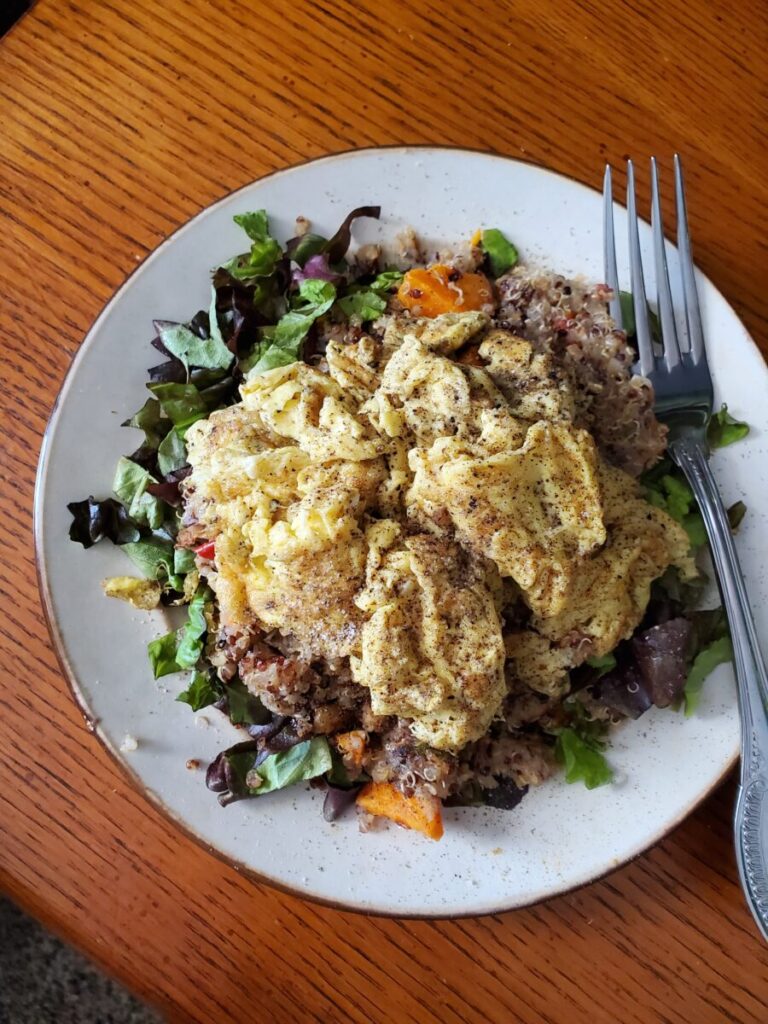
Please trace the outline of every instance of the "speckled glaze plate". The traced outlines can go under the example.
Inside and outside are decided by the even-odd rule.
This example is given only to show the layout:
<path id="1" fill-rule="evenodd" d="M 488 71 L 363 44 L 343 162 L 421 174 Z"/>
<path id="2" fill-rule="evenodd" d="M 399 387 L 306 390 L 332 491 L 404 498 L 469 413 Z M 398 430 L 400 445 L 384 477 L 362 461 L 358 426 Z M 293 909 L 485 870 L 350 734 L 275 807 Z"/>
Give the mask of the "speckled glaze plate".
<path id="1" fill-rule="evenodd" d="M 526 262 L 601 280 L 601 206 L 599 193 L 541 168 L 487 154 L 447 149 L 396 148 L 339 154 L 283 171 L 249 185 L 210 207 L 169 237 L 128 279 L 95 322 L 71 367 L 54 410 L 41 454 L 36 499 L 36 535 L 42 593 L 56 644 L 76 697 L 98 737 L 150 798 L 202 844 L 261 879 L 303 895 L 357 910 L 390 914 L 440 916 L 497 912 L 547 898 L 594 879 L 642 852 L 687 815 L 732 766 L 738 751 L 736 700 L 731 668 L 721 667 L 707 682 L 701 711 L 689 720 L 673 712 L 653 712 L 617 730 L 610 756 L 618 782 L 591 792 L 556 778 L 529 794 L 516 810 L 458 809 L 445 811 L 445 837 L 437 843 L 393 826 L 360 834 L 354 815 L 329 825 L 321 817 L 322 794 L 302 786 L 222 809 L 204 784 L 203 766 L 240 734 L 213 709 L 196 714 L 174 700 L 182 679 L 153 680 L 146 656 L 146 643 L 169 628 L 164 611 L 144 613 L 102 596 L 100 580 L 127 570 L 124 556 L 107 542 L 87 551 L 69 541 L 67 503 L 89 494 L 108 495 L 116 459 L 138 441 L 119 424 L 142 403 L 153 318 L 184 320 L 207 302 L 210 268 L 243 247 L 241 233 L 231 220 L 236 212 L 265 207 L 278 237 L 289 238 L 296 214 L 308 216 L 319 231 L 330 233 L 353 206 L 381 203 L 383 219 L 355 224 L 356 243 L 386 239 L 410 224 L 425 238 L 450 244 L 468 236 L 479 226 L 499 226 L 517 243 Z M 762 636 L 768 633 L 766 430 L 768 422 L 768 373 L 759 353 L 728 303 L 701 274 L 697 281 L 717 396 L 753 425 L 749 439 L 712 457 L 726 502 L 742 497 L 750 509 L 737 539 Z M 136 750 L 120 752 L 126 735 L 137 738 Z M 650 231 L 642 236 L 651 267 Z M 675 277 L 675 250 L 667 253 Z"/>

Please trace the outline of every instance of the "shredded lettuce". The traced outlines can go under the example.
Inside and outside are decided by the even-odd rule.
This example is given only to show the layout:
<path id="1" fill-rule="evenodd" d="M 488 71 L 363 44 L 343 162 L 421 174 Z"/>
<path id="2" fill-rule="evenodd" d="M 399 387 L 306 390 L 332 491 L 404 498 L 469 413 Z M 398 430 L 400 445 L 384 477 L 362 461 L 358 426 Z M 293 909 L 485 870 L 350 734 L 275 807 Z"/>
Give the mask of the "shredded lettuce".
<path id="1" fill-rule="evenodd" d="M 750 430 L 749 425 L 745 422 L 736 420 L 728 412 L 727 405 L 723 404 L 720 410 L 711 416 L 707 430 L 707 437 L 710 448 L 718 448 L 730 445 L 747 436 Z"/>
<path id="2" fill-rule="evenodd" d="M 494 277 L 499 277 L 517 264 L 519 257 L 518 250 L 504 235 L 500 230 L 493 228 L 482 231 L 481 239 L 481 247 L 486 254 L 490 265 L 491 272 Z"/>

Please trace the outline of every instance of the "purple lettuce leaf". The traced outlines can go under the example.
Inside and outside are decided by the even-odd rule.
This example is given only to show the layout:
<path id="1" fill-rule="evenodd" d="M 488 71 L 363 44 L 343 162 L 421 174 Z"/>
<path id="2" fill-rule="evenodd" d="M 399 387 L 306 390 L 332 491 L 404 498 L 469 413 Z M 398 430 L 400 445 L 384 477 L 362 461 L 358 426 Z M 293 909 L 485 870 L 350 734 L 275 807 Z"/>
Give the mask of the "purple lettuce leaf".
<path id="1" fill-rule="evenodd" d="M 140 537 L 140 530 L 131 519 L 124 505 L 112 498 L 99 501 L 92 496 L 81 501 L 69 503 L 67 507 L 73 518 L 69 531 L 70 539 L 82 544 L 84 548 L 89 548 L 105 537 L 117 544 L 135 543 Z"/>

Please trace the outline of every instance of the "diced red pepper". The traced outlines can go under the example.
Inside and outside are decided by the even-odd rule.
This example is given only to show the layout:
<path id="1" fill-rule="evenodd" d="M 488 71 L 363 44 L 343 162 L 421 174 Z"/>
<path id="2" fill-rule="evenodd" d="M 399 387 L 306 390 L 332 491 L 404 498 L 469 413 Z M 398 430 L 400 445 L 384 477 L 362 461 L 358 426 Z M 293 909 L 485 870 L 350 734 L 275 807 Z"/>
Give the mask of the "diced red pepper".
<path id="1" fill-rule="evenodd" d="M 209 542 L 204 542 L 193 549 L 196 555 L 197 555 L 204 559 L 212 560 L 215 555 L 215 542 L 211 541 Z"/>

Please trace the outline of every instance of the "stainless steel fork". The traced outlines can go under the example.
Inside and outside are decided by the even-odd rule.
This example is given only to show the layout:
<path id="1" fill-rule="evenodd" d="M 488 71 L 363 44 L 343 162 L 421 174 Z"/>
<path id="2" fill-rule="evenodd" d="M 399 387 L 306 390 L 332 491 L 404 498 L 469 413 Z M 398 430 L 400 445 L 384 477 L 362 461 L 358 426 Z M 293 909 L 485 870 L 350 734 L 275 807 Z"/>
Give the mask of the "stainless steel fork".
<path id="1" fill-rule="evenodd" d="M 690 244 L 682 170 L 679 158 L 674 156 L 677 212 L 677 237 L 686 325 L 683 338 L 678 337 L 667 266 L 659 196 L 659 175 L 655 158 L 651 159 L 652 223 L 658 310 L 662 338 L 661 355 L 654 351 L 643 273 L 636 206 L 633 163 L 628 161 L 627 188 L 631 284 L 639 359 L 634 371 L 649 379 L 655 389 L 657 417 L 669 426 L 669 454 L 685 475 L 695 495 L 704 521 L 733 642 L 742 735 L 741 774 L 734 821 L 738 867 L 747 902 L 764 938 L 768 941 L 768 677 L 725 509 L 708 462 L 707 425 L 713 407 L 713 389 L 707 361 Z M 604 242 L 606 282 L 614 292 L 609 308 L 619 329 L 622 323 L 615 249 L 611 168 L 606 166 L 604 189 Z"/>

